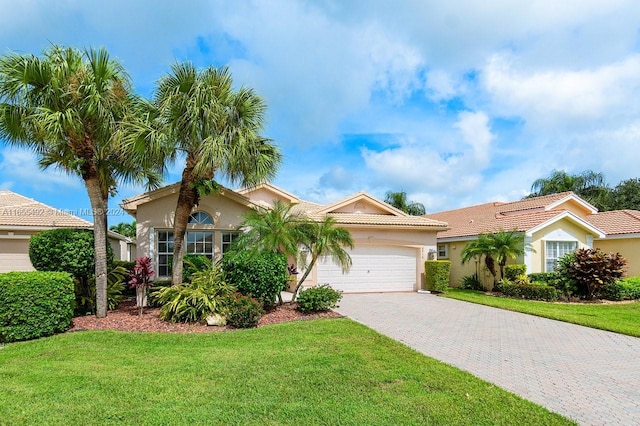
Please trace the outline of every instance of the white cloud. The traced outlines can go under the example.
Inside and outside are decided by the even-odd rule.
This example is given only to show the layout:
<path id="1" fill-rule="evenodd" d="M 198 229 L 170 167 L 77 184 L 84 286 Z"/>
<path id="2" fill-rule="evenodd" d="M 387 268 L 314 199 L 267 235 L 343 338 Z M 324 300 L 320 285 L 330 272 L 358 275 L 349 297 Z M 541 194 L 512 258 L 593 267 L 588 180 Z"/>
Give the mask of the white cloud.
<path id="1" fill-rule="evenodd" d="M 5 179 L 9 178 L 13 182 L 18 182 L 22 185 L 25 185 L 37 190 L 43 190 L 51 192 L 58 191 L 62 189 L 77 189 L 84 188 L 79 177 L 67 175 L 59 171 L 52 167 L 44 170 L 40 169 L 37 164 L 37 158 L 34 153 L 28 150 L 17 148 L 4 148 L 0 153 L 2 157 L 2 161 L 0 164 L 0 172 Z"/>

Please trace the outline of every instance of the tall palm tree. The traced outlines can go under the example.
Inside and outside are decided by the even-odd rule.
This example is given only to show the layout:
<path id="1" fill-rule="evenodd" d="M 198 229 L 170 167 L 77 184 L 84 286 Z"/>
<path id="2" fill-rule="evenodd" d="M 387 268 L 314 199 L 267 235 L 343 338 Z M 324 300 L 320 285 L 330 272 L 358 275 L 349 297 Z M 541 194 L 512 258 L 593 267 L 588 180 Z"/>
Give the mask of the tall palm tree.
<path id="1" fill-rule="evenodd" d="M 347 229 L 336 226 L 336 222 L 334 218 L 330 216 L 326 216 L 321 222 L 309 221 L 302 226 L 302 239 L 301 243 L 310 259 L 309 263 L 304 265 L 305 271 L 302 277 L 298 283 L 293 294 L 292 301 L 295 301 L 299 290 L 320 257 L 330 256 L 333 262 L 341 267 L 344 273 L 350 269 L 352 262 L 351 258 L 345 248 L 353 249 L 353 242 L 350 233 Z"/>
<path id="2" fill-rule="evenodd" d="M 159 80 L 153 102 L 145 105 L 147 120 L 136 124 L 129 129 L 129 135 L 135 135 L 132 140 L 149 142 L 153 147 L 153 152 L 164 156 L 168 162 L 184 157 L 185 161 L 181 179 L 174 219 L 174 248 L 172 278 L 174 284 L 181 283 L 184 252 L 184 238 L 190 214 L 204 193 L 198 188 L 206 188 L 218 173 L 224 175 L 231 183 L 251 186 L 274 177 L 281 160 L 281 154 L 272 141 L 261 136 L 266 108 L 265 102 L 251 89 L 244 87 L 234 91 L 232 78 L 227 68 L 209 67 L 199 70 L 189 62 L 173 64 L 170 73 Z"/>
<path id="3" fill-rule="evenodd" d="M 0 136 L 12 145 L 31 148 L 39 157 L 39 165 L 44 168 L 54 166 L 69 174 L 83 178 L 93 212 L 96 261 L 95 265 L 96 283 L 96 316 L 105 318 L 107 311 L 107 215 L 108 197 L 113 194 L 119 181 L 142 182 L 147 178 L 150 188 L 158 184 L 159 175 L 151 170 L 150 162 L 144 156 L 124 154 L 119 138 L 120 122 L 126 117 L 135 101 L 128 77 L 120 63 L 111 59 L 105 49 L 82 50 L 53 46 L 41 56 L 10 54 L 0 58 Z"/>
<path id="4" fill-rule="evenodd" d="M 409 201 L 406 192 L 402 191 L 396 192 L 392 191 L 388 191 L 385 195 L 385 202 L 410 215 L 418 216 L 423 215 L 426 213 L 425 206 L 421 203 L 413 201 Z"/>
<path id="5" fill-rule="evenodd" d="M 131 223 L 122 222 L 115 225 L 110 226 L 110 230 L 118 233 L 124 236 L 129 237 L 135 239 L 136 235 L 136 222 L 135 220 Z"/>
<path id="6" fill-rule="evenodd" d="M 245 230 L 234 243 L 237 249 L 275 252 L 298 258 L 299 246 L 304 239 L 303 226 L 309 221 L 300 214 L 290 212 L 293 205 L 287 205 L 280 201 L 276 201 L 272 207 L 258 210 L 252 210 L 244 215 L 240 228 Z"/>
<path id="7" fill-rule="evenodd" d="M 588 170 L 578 174 L 570 174 L 561 170 L 553 170 L 549 176 L 545 178 L 540 178 L 534 181 L 531 187 L 531 194 L 526 197 L 529 198 L 569 191 L 572 191 L 601 210 L 606 210 L 611 189 L 606 184 L 604 174 Z"/>

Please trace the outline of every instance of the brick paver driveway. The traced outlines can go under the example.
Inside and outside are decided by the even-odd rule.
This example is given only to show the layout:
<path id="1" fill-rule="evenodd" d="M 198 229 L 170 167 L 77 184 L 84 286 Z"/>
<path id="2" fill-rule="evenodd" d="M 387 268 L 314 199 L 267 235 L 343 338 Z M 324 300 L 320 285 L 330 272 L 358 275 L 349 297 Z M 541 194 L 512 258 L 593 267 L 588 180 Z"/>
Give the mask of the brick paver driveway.
<path id="1" fill-rule="evenodd" d="M 440 297 L 428 294 L 406 293 L 382 294 L 345 294 L 337 311 L 424 354 L 460 368 L 501 387 L 586 425 L 640 425 L 640 339 L 561 322 Z"/>

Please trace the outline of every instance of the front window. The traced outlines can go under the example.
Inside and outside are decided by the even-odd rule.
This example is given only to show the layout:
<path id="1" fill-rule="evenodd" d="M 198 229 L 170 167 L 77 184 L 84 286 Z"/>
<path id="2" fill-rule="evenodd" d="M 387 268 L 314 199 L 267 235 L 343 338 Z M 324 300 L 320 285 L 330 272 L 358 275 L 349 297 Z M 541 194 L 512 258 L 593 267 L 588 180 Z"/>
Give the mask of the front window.
<path id="1" fill-rule="evenodd" d="M 448 257 L 448 244 L 438 244 L 438 259 L 447 259 Z"/>
<path id="2" fill-rule="evenodd" d="M 577 241 L 546 241 L 546 272 L 552 272 L 556 267 L 559 259 L 563 257 L 567 254 L 576 251 L 578 247 Z"/>
<path id="3" fill-rule="evenodd" d="M 157 251 L 158 255 L 157 268 L 158 276 L 165 277 L 170 276 L 172 272 L 173 255 L 174 245 L 174 235 L 172 231 L 159 231 L 157 234 Z M 214 241 L 213 231 L 187 231 L 185 241 L 185 254 L 200 255 L 206 256 L 210 259 L 213 259 L 214 249 L 213 239 Z"/>
<path id="4" fill-rule="evenodd" d="M 222 233 L 222 235 L 221 250 L 223 255 L 228 251 L 234 241 L 239 237 L 240 233 L 238 232 L 225 232 L 227 233 Z"/>
<path id="5" fill-rule="evenodd" d="M 204 212 L 195 212 L 190 215 L 188 224 L 207 224 L 209 225 L 214 224 L 212 217 L 208 214 Z"/>

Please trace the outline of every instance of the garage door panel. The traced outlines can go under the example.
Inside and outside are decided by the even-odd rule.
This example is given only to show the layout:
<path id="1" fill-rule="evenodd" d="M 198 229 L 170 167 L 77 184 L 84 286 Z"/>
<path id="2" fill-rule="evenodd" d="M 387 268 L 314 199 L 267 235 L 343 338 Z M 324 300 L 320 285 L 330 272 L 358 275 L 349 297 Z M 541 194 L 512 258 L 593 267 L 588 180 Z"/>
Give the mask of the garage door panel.
<path id="1" fill-rule="evenodd" d="M 344 275 L 339 267 L 333 264 L 330 258 L 326 259 L 318 263 L 318 284 L 329 284 L 334 288 L 347 292 L 398 291 L 414 291 L 416 282 L 416 262 L 417 250 L 409 247 L 377 246 L 364 246 L 355 248 L 350 254 L 353 263 L 349 272 Z"/>

